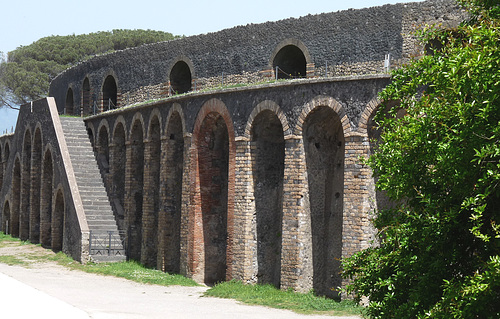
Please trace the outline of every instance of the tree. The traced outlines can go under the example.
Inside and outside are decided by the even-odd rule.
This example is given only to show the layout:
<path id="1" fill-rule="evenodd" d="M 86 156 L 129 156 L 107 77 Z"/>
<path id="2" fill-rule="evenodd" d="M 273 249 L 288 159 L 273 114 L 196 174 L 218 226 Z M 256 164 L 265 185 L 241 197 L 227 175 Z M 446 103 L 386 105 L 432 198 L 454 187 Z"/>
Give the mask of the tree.
<path id="1" fill-rule="evenodd" d="M 12 107 L 47 96 L 50 83 L 59 73 L 81 61 L 87 60 L 95 55 L 156 42 L 171 40 L 177 38 L 170 33 L 148 30 L 114 30 L 110 32 L 100 32 L 83 35 L 53 36 L 42 38 L 30 45 L 20 47 L 8 54 L 6 61 L 2 54 L 0 62 L 0 107 L 6 106 Z"/>
<path id="2" fill-rule="evenodd" d="M 357 253 L 343 262 L 345 276 L 351 280 L 346 292 L 369 297 L 368 313 L 375 318 L 500 318 L 500 54 L 500 6 L 497 0 L 461 0 L 461 4 L 470 12 L 470 19 L 454 29 L 427 27 L 420 34 L 423 42 L 431 53 L 392 73 L 393 82 L 380 94 L 383 101 L 399 101 L 399 107 L 379 111 L 376 117 L 381 133 L 375 152 L 368 161 L 378 179 L 376 186 L 397 204 L 391 209 L 378 211 L 373 223 L 378 231 L 379 245 Z M 404 116 L 395 116 L 400 109 L 407 111 Z"/>

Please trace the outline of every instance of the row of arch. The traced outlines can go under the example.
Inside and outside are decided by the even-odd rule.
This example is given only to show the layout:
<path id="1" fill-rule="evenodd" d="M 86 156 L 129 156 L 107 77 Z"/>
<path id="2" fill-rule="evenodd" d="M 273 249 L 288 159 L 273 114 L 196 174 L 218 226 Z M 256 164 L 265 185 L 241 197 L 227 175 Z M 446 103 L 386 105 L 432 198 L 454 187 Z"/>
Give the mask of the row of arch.
<path id="1" fill-rule="evenodd" d="M 188 264 L 194 278 L 207 283 L 214 283 L 231 277 L 235 247 L 235 220 L 240 213 L 234 210 L 240 194 L 236 194 L 236 171 L 247 170 L 250 189 L 238 191 L 248 192 L 253 199 L 244 213 L 250 216 L 255 241 L 256 281 L 281 286 L 284 235 L 288 231 L 285 227 L 289 206 L 300 205 L 308 211 L 310 223 L 310 239 L 314 290 L 321 294 L 332 295 L 331 288 L 341 285 L 339 260 L 342 256 L 342 238 L 344 183 L 345 134 L 351 129 L 340 104 L 333 99 L 322 97 L 307 104 L 303 111 L 302 120 L 294 131 L 301 138 L 295 138 L 285 115 L 273 101 L 263 101 L 251 113 L 244 133 L 247 138 L 244 159 L 252 164 L 237 169 L 236 138 L 231 117 L 222 100 L 212 99 L 205 103 L 198 114 L 192 135 L 186 132 L 181 105 L 173 104 L 164 122 L 158 110 L 153 110 L 147 124 L 140 113 L 135 114 L 128 128 L 123 117 L 119 115 L 112 128 L 104 118 L 96 129 L 89 124 L 89 132 L 106 178 L 111 199 L 121 207 L 123 221 L 120 228 L 129 230 L 129 256 L 147 265 L 167 271 L 180 272 L 181 263 L 182 228 L 187 226 Z M 301 182 L 305 184 L 305 198 L 290 198 L 290 187 Z M 300 182 L 294 171 L 302 160 L 308 178 Z M 183 205 L 188 206 L 188 224 L 181 218 Z"/>
<path id="2" fill-rule="evenodd" d="M 54 185 L 54 168 L 52 147 L 48 143 L 43 150 L 42 131 L 38 124 L 33 134 L 29 127 L 25 129 L 22 141 L 22 148 L 14 156 L 12 167 L 11 188 L 3 203 L 2 220 L 1 230 L 23 240 L 29 240 L 33 243 L 39 243 L 43 246 L 60 252 L 63 248 L 64 229 L 66 206 L 62 185 Z M 10 147 L 6 143 L 5 152 L 6 160 L 8 159 Z M 7 160 L 5 162 L 5 170 L 7 167 Z"/>
<path id="3" fill-rule="evenodd" d="M 116 108 L 121 106 L 117 77 L 113 74 L 107 74 L 103 80 L 101 89 L 99 103 L 93 101 L 89 77 L 85 77 L 82 84 L 80 107 L 76 108 L 74 97 L 73 87 L 69 87 L 66 92 L 65 109 L 65 114 L 88 115 Z M 272 71 L 277 79 L 303 78 L 307 76 L 307 64 L 313 62 L 306 47 L 302 42 L 292 39 L 288 39 L 279 44 L 272 54 L 271 62 Z M 187 93 L 193 89 L 193 80 L 195 77 L 195 71 L 194 66 L 190 59 L 186 57 L 177 58 L 170 69 L 168 79 L 170 86 L 170 93 L 175 94 Z"/>

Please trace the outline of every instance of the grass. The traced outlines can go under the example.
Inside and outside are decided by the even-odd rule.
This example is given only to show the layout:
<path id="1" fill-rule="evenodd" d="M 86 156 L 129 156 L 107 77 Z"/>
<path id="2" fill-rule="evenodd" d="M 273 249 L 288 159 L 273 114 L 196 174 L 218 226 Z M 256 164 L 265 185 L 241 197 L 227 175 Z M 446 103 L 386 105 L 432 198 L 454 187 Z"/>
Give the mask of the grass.
<path id="1" fill-rule="evenodd" d="M 313 292 L 305 293 L 297 293 L 290 290 L 284 291 L 276 288 L 270 285 L 246 285 L 239 281 L 221 282 L 209 290 L 204 294 L 207 296 L 234 299 L 252 305 L 259 305 L 282 309 L 286 309 L 305 314 L 316 314 L 337 316 L 356 315 L 361 315 L 363 311 L 363 307 L 350 300 L 338 301 L 315 295 Z"/>
<path id="2" fill-rule="evenodd" d="M 364 308 L 349 300 L 339 302 L 335 300 L 317 296 L 312 292 L 304 294 L 294 292 L 290 290 L 286 291 L 280 290 L 270 285 L 246 285 L 238 281 L 221 282 L 205 292 L 205 296 L 230 299 L 234 299 L 250 305 L 259 305 L 281 309 L 286 309 L 305 314 L 316 314 L 336 316 L 359 315 L 363 313 Z M 195 281 L 177 274 L 171 274 L 153 269 L 147 268 L 135 261 L 112 263 L 88 263 L 84 265 L 78 262 L 61 252 L 55 254 L 48 250 L 44 251 L 27 249 L 27 252 L 17 253 L 13 255 L 0 255 L 0 263 L 21 266 L 28 268 L 38 263 L 44 263 L 51 262 L 72 269 L 96 274 L 113 276 L 123 278 L 141 283 L 168 286 L 176 285 L 183 286 L 199 286 Z M 28 241 L 22 241 L 0 232 L 0 249 L 6 247 L 16 247 L 29 245 L 25 248 L 34 248 L 39 245 L 32 244 Z"/>

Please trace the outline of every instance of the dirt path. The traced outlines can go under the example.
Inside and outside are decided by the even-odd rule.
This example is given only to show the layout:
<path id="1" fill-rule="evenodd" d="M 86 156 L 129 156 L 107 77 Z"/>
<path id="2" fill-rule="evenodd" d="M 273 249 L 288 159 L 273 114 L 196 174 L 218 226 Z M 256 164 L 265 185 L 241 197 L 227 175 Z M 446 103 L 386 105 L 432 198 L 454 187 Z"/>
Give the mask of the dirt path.
<path id="1" fill-rule="evenodd" d="M 356 319 L 358 317 L 335 317 L 299 315 L 289 311 L 273 309 L 264 307 L 243 305 L 233 300 L 202 297 L 205 287 L 167 287 L 137 283 L 124 279 L 108 276 L 97 275 L 69 269 L 50 262 L 32 264 L 27 268 L 20 266 L 10 266 L 0 263 L 0 313 L 9 317 L 26 318 L 34 316 L 41 318 L 70 318 L 74 319 L 87 318 L 101 319 L 164 318 L 269 318 L 285 319 L 316 318 Z M 40 247 L 27 246 L 0 247 L 0 255 L 15 255 L 20 258 L 28 254 L 51 254 L 53 253 Z"/>

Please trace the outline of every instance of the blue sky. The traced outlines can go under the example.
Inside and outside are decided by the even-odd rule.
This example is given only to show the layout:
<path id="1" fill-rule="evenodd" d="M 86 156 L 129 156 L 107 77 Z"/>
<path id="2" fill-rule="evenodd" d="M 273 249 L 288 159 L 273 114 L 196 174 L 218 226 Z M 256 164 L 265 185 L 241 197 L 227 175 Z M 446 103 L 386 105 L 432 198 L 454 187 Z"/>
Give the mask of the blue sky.
<path id="1" fill-rule="evenodd" d="M 408 1 L 380 0 L 310 0 L 293 2 L 281 0 L 276 1 L 264 0 L 235 1 L 221 0 L 162 1 L 156 0 L 82 0 L 78 1 L 62 0 L 19 0 L 15 1 L 3 1 L 0 5 L 2 16 L 0 20 L 0 52 L 9 52 L 20 46 L 28 45 L 45 36 L 58 35 L 80 34 L 117 29 L 147 29 L 165 31 L 178 35 L 194 35 L 216 31 L 250 23 L 258 23 L 327 12 L 331 12 L 353 8 L 361 8 Z M 17 111 L 0 109 L 0 134 L 16 124 Z"/>

